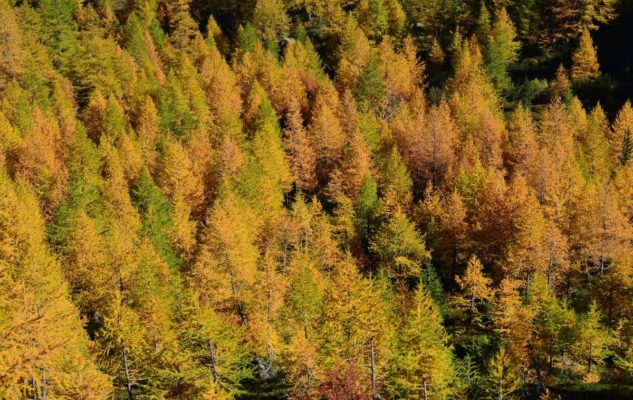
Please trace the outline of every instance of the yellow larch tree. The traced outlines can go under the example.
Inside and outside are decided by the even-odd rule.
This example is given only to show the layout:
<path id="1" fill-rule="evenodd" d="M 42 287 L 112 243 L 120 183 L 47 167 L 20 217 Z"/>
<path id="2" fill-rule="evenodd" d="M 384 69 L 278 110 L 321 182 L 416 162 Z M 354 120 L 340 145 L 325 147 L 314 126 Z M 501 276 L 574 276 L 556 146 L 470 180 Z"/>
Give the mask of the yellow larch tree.
<path id="1" fill-rule="evenodd" d="M 589 31 L 586 29 L 581 32 L 578 48 L 573 55 L 572 59 L 571 76 L 574 81 L 579 83 L 596 78 L 600 75 L 600 67 L 598 61 L 597 52 L 590 35 Z"/>
<path id="2" fill-rule="evenodd" d="M 494 293 L 491 287 L 492 281 L 489 277 L 485 276 L 483 272 L 483 266 L 477 256 L 473 255 L 468 262 L 465 273 L 461 276 L 456 277 L 456 281 L 464 298 L 467 302 L 469 311 L 473 316 L 478 312 L 476 307 L 477 301 L 487 301 L 491 300 Z"/>
<path id="3" fill-rule="evenodd" d="M 0 299 L 3 317 L 0 321 L 0 331 L 3 338 L 0 342 L 0 396 L 8 398 L 34 397 L 99 399 L 109 397 L 112 389 L 110 378 L 98 371 L 88 351 L 89 345 L 79 314 L 70 299 L 68 288 L 64 282 L 58 262 L 45 245 L 44 224 L 34 192 L 25 184 L 14 185 L 3 170 L 0 174 L 0 257 L 0 279 L 5 287 Z"/>

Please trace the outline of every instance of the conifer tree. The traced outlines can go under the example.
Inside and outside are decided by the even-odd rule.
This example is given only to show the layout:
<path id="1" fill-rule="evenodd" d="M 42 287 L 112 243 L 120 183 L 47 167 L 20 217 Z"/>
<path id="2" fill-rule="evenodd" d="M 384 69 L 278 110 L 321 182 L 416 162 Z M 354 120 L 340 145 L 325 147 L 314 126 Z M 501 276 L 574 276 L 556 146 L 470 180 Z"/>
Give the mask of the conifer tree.
<path id="1" fill-rule="evenodd" d="M 132 191 L 132 197 L 134 204 L 139 210 L 142 222 L 141 235 L 149 238 L 157 252 L 162 256 L 166 263 L 173 267 L 178 267 L 181 262 L 175 254 L 169 243 L 169 236 L 172 228 L 171 209 L 170 205 L 164 195 L 154 183 L 148 172 L 144 171 L 140 176 Z"/>
<path id="2" fill-rule="evenodd" d="M 16 77 L 23 72 L 26 59 L 26 53 L 22 46 L 22 41 L 17 22 L 14 14 L 8 2 L 5 1 L 0 4 L 0 40 L 2 50 L 0 53 L 0 87 L 4 87 L 8 81 Z"/>
<path id="3" fill-rule="evenodd" d="M 358 7 L 358 19 L 361 26 L 370 38 L 377 38 L 381 37 L 387 32 L 389 25 L 389 10 L 384 0 L 361 0 Z"/>
<path id="4" fill-rule="evenodd" d="M 255 242 L 257 227 L 257 222 L 251 209 L 234 192 L 232 188 L 224 187 L 208 218 L 207 227 L 203 232 L 203 238 L 201 242 L 201 248 L 192 272 L 196 280 L 196 286 L 209 300 L 216 309 L 236 315 L 244 325 L 248 323 L 254 300 L 254 287 L 257 281 L 257 265 L 259 254 Z"/>
<path id="5" fill-rule="evenodd" d="M 574 81 L 581 83 L 581 82 L 597 78 L 600 74 L 600 67 L 598 61 L 596 49 L 593 44 L 589 31 L 585 29 L 581 33 L 579 44 L 577 49 L 573 55 L 572 60 L 571 76 Z"/>
<path id="6" fill-rule="evenodd" d="M 457 141 L 459 132 L 452 119 L 448 104 L 442 102 L 437 108 L 433 108 L 430 113 L 427 120 L 427 124 L 423 130 L 421 143 L 418 144 L 419 148 L 420 159 L 415 161 L 422 165 L 417 165 L 415 169 L 423 169 L 421 174 L 425 183 L 430 183 L 434 186 L 441 186 L 445 180 L 450 180 L 451 173 L 455 170 L 456 159 L 455 161 Z"/>
<path id="7" fill-rule="evenodd" d="M 0 321 L 0 330 L 3 338 L 0 342 L 0 395 L 9 398 L 31 397 L 36 398 L 54 397 L 65 398 L 105 398 L 110 396 L 112 388 L 109 378 L 97 369 L 88 349 L 88 343 L 79 314 L 71 301 L 57 260 L 47 249 L 44 238 L 44 225 L 35 196 L 29 186 L 13 184 L 4 170 L 0 174 L 0 279 L 5 286 L 0 301 L 3 317 Z"/>
<path id="8" fill-rule="evenodd" d="M 386 221 L 382 224 L 371 243 L 371 249 L 376 254 L 387 274 L 395 280 L 405 280 L 409 278 L 420 276 L 423 262 L 429 258 L 429 254 L 425 247 L 420 234 L 408 217 L 401 210 L 396 210 L 394 214 Z"/>
<path id="9" fill-rule="evenodd" d="M 399 208 L 404 209 L 408 208 L 412 200 L 412 194 L 411 192 L 413 183 L 406 165 L 403 160 L 397 148 L 395 146 L 391 149 L 386 151 L 383 159 L 379 176 L 379 189 L 382 194 L 382 204 L 383 208 L 381 212 L 387 215 L 392 213 Z"/>
<path id="10" fill-rule="evenodd" d="M 250 365 L 251 356 L 246 340 L 244 329 L 236 326 L 213 310 L 206 302 L 208 297 L 201 295 L 198 300 L 193 293 L 188 293 L 185 309 L 185 326 L 182 334 L 186 339 L 192 354 L 206 368 L 201 372 L 205 377 L 206 383 L 209 398 L 227 398 L 243 393 L 242 382 L 252 376 L 253 371 Z"/>
<path id="11" fill-rule="evenodd" d="M 596 367 L 602 365 L 610 341 L 608 333 L 602 326 L 601 321 L 602 316 L 596 304 L 592 303 L 587 313 L 581 321 L 576 350 L 577 354 L 586 366 L 586 371 L 585 380 L 589 382 L 599 378 L 596 372 Z"/>
<path id="12" fill-rule="evenodd" d="M 625 151 L 629 145 L 626 143 L 627 131 L 630 135 L 633 130 L 633 108 L 631 105 L 630 101 L 627 101 L 618 112 L 618 113 L 614 122 L 612 132 L 608 138 L 611 149 L 611 154 L 614 156 L 619 157 L 621 161 L 628 159 Z M 628 157 L 632 156 L 628 153 Z"/>
<path id="13" fill-rule="evenodd" d="M 520 379 L 505 348 L 501 347 L 490 362 L 488 369 L 488 382 L 486 387 L 489 399 L 497 400 L 512 399 L 516 398 L 515 392 L 520 388 Z"/>
<path id="14" fill-rule="evenodd" d="M 388 348 L 391 332 L 388 326 L 388 311 L 381 297 L 380 289 L 374 282 L 360 276 L 358 269 L 351 255 L 346 254 L 334 268 L 332 280 L 324 296 L 324 310 L 320 324 L 320 335 L 325 338 L 322 350 L 324 354 L 326 365 L 331 368 L 339 368 L 345 365 L 369 365 L 376 375 L 378 369 L 387 364 Z M 363 382 L 359 382 L 359 386 L 368 388 L 372 386 L 372 382 L 368 379 Z"/>
<path id="15" fill-rule="evenodd" d="M 263 41 L 272 51 L 278 47 L 276 41 L 283 37 L 287 34 L 289 27 L 288 17 L 285 11 L 284 4 L 281 0 L 257 0 L 253 14 L 253 24 Z"/>
<path id="16" fill-rule="evenodd" d="M 502 93 L 510 89 L 512 84 L 508 74 L 508 68 L 517 61 L 520 44 L 516 39 L 516 34 L 515 29 L 504 7 L 498 13 L 490 34 L 490 38 L 485 49 L 485 64 L 488 75 L 493 82 L 497 91 Z"/>
<path id="17" fill-rule="evenodd" d="M 194 21 L 190 14 L 190 0 L 177 0 L 172 2 L 161 1 L 161 5 L 165 10 L 168 16 L 170 32 L 170 40 L 177 49 L 188 49 L 195 35 L 199 33 Z"/>
<path id="18" fill-rule="evenodd" d="M 483 275 L 483 266 L 477 257 L 473 255 L 468 262 L 466 271 L 463 276 L 455 278 L 464 296 L 468 303 L 468 307 L 472 316 L 477 313 L 476 305 L 476 301 L 486 301 L 491 299 L 493 294 L 491 287 L 492 280 L 489 278 Z"/>
<path id="19" fill-rule="evenodd" d="M 285 130 L 285 146 L 289 154 L 289 159 L 294 181 L 298 188 L 307 192 L 314 190 L 317 184 L 315 175 L 316 159 L 316 155 L 308 139 L 303 123 L 302 117 L 299 109 L 297 103 L 292 103 L 287 119 L 287 126 Z"/>
<path id="20" fill-rule="evenodd" d="M 339 121 L 335 113 L 336 108 L 336 104 L 330 103 L 326 93 L 321 92 L 317 96 L 314 104 L 312 117 L 308 129 L 308 136 L 317 156 L 317 176 L 320 181 L 326 181 L 333 168 L 340 160 L 341 152 L 345 138 Z"/>
<path id="21" fill-rule="evenodd" d="M 446 334 L 441 324 L 441 317 L 436 305 L 424 287 L 420 285 L 415 292 L 410 309 L 404 318 L 403 325 L 397 339 L 394 357 L 391 363 L 391 375 L 386 389 L 390 396 L 401 398 L 416 398 L 441 399 L 451 395 L 453 388 L 454 373 L 452 355 L 447 343 Z"/>

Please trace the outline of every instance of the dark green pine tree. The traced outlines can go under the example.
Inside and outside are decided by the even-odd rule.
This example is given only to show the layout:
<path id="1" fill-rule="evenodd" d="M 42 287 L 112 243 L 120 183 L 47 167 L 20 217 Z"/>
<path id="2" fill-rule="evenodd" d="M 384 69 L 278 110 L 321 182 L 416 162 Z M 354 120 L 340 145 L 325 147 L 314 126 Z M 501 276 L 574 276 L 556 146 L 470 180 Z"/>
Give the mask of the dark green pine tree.
<path id="1" fill-rule="evenodd" d="M 170 72 L 166 82 L 159 96 L 158 111 L 160 118 L 160 124 L 161 130 L 165 133 L 170 133 L 178 137 L 182 137 L 196 126 L 196 120 L 190 109 L 188 98 L 178 77 L 172 72 Z"/>
<path id="2" fill-rule="evenodd" d="M 486 72 L 491 79 L 496 89 L 499 93 L 507 93 L 512 87 L 512 82 L 508 73 L 509 67 L 518 60 L 520 45 L 516 37 L 516 30 L 504 8 L 499 13 L 493 25 L 484 54 Z"/>
<path id="3" fill-rule="evenodd" d="M 148 238 L 151 242 L 153 246 L 164 261 L 173 268 L 179 268 L 182 264 L 182 259 L 179 258 L 170 245 L 169 238 L 172 227 L 171 207 L 167 199 L 161 190 L 157 187 L 149 173 L 143 170 L 132 192 L 132 196 L 133 204 L 138 208 L 142 221 L 142 225 L 140 235 Z"/>
<path id="4" fill-rule="evenodd" d="M 244 53 L 254 51 L 258 40 L 257 33 L 254 27 L 248 22 L 244 27 L 240 27 L 237 38 L 237 49 L 240 53 Z"/>
<path id="5" fill-rule="evenodd" d="M 101 220 L 104 213 L 104 205 L 102 199 L 103 179 L 101 175 L 102 164 L 98 149 L 83 131 L 78 131 L 70 145 L 68 156 L 68 165 L 70 178 L 68 185 L 68 192 L 53 215 L 52 220 L 48 227 L 48 240 L 62 253 L 72 233 L 76 219 L 81 211 L 85 211 L 88 215 L 96 220 Z"/>
<path id="6" fill-rule="evenodd" d="M 382 77 L 379 63 L 376 57 L 372 56 L 368 61 L 364 69 L 359 78 L 355 93 L 357 99 L 361 105 L 378 107 L 387 95 Z"/>
<path id="7" fill-rule="evenodd" d="M 368 247 L 370 238 L 372 233 L 372 229 L 375 225 L 377 216 L 377 212 L 379 205 L 379 201 L 376 182 L 370 174 L 367 174 L 364 179 L 360 191 L 358 201 L 356 207 L 356 229 L 366 248 Z"/>

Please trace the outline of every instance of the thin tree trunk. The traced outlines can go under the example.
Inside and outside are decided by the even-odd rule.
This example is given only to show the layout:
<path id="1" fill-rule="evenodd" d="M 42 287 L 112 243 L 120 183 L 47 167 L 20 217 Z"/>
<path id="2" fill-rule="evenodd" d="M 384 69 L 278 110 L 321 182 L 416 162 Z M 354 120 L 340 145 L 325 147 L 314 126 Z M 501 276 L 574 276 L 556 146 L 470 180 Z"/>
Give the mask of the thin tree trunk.
<path id="1" fill-rule="evenodd" d="M 36 380 L 32 376 L 31 380 L 31 384 L 33 388 L 33 398 L 34 400 L 38 400 L 38 388 Z"/>
<path id="2" fill-rule="evenodd" d="M 45 375 L 45 371 L 46 370 L 42 371 L 42 400 L 47 400 L 47 381 Z"/>
<path id="3" fill-rule="evenodd" d="M 428 400 L 427 385 L 426 381 L 424 381 L 424 400 Z"/>
<path id="4" fill-rule="evenodd" d="M 373 336 L 370 340 L 371 362 L 371 376 L 372 394 L 372 398 L 375 399 L 377 398 L 376 378 L 375 359 L 374 344 L 374 340 Z"/>
<path id="5" fill-rule="evenodd" d="M 211 361 L 212 372 L 213 378 L 216 383 L 219 383 L 219 377 L 217 371 L 217 367 L 215 355 L 215 351 L 214 346 L 212 341 L 209 341 L 209 353 Z"/>
<path id="6" fill-rule="evenodd" d="M 592 361 L 592 343 L 590 343 L 589 347 L 589 351 L 588 368 L 588 372 L 591 373 Z"/>
<path id="7" fill-rule="evenodd" d="M 452 247 L 452 276 L 453 280 L 454 280 L 456 276 L 457 260 L 457 246 L 455 242 Z"/>
<path id="8" fill-rule="evenodd" d="M 540 368 L 534 354 L 534 348 L 532 343 L 530 343 L 529 346 L 529 354 L 531 359 L 532 365 L 536 373 L 539 386 L 541 392 L 544 393 L 546 392 L 546 388 Z"/>
<path id="9" fill-rule="evenodd" d="M 126 350 L 125 348 L 125 344 L 123 344 L 122 351 L 123 360 L 124 364 L 124 368 L 126 383 L 126 388 L 128 396 L 128 400 L 133 400 L 133 397 L 131 380 L 129 372 L 129 368 Z"/>

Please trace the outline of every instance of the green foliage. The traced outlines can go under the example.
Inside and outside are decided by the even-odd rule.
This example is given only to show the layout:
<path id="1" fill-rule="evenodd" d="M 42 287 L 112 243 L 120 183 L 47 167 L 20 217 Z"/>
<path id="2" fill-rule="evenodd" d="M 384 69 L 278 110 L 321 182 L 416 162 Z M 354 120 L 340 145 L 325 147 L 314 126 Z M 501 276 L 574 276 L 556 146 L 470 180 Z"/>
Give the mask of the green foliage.
<path id="1" fill-rule="evenodd" d="M 386 93 L 378 61 L 375 57 L 370 57 L 359 78 L 355 93 L 359 103 L 376 107 L 380 106 L 382 101 L 385 99 Z"/>
<path id="2" fill-rule="evenodd" d="M 251 52 L 255 50 L 256 45 L 258 42 L 258 38 L 257 33 L 254 27 L 249 22 L 244 27 L 240 27 L 238 34 L 237 41 L 238 42 L 237 49 L 242 53 Z"/>
<path id="3" fill-rule="evenodd" d="M 163 260 L 173 268 L 177 268 L 182 264 L 182 260 L 176 255 L 170 244 L 169 240 L 172 228 L 172 221 L 171 217 L 172 209 L 166 197 L 155 184 L 149 173 L 145 170 L 141 174 L 132 191 L 132 197 L 133 203 L 138 209 L 143 224 L 139 235 L 149 238 L 154 247 Z"/>
<path id="4" fill-rule="evenodd" d="M 521 383 L 519 375 L 515 369 L 513 363 L 505 349 L 502 346 L 490 362 L 488 368 L 488 382 L 486 386 L 488 393 L 488 398 L 492 400 L 503 399 L 512 399 L 517 398 L 516 393 L 520 387 Z"/>
<path id="5" fill-rule="evenodd" d="M 393 376 L 388 383 L 388 391 L 395 398 L 445 398 L 454 393 L 454 385 L 455 374 L 451 352 L 446 343 L 446 335 L 444 330 L 441 326 L 441 319 L 439 311 L 425 288 L 421 286 L 416 290 L 411 308 L 405 318 L 392 363 Z"/>
<path id="6" fill-rule="evenodd" d="M 356 219 L 357 229 L 362 239 L 367 243 L 372 233 L 372 229 L 376 222 L 377 213 L 379 202 L 376 183 L 370 174 L 369 174 L 364 177 L 356 207 Z"/>
<path id="7" fill-rule="evenodd" d="M 515 29 L 505 9 L 502 9 L 494 22 L 485 51 L 485 66 L 488 74 L 496 88 L 500 93 L 504 93 L 511 89 L 512 83 L 507 71 L 518 59 L 520 44 L 516 39 Z"/>
<path id="8" fill-rule="evenodd" d="M 52 220 L 48 227 L 48 240 L 55 246 L 59 246 L 61 252 L 71 238 L 71 233 L 74 228 L 75 220 L 82 211 L 94 218 L 99 219 L 104 216 L 104 205 L 101 197 L 104 182 L 101 173 L 102 164 L 98 150 L 83 132 L 77 132 L 70 145 L 68 157 L 69 175 L 68 192 L 53 215 Z"/>
<path id="9" fill-rule="evenodd" d="M 158 106 L 158 113 L 160 117 L 160 125 L 161 129 L 164 133 L 173 135 L 177 137 L 186 135 L 191 130 L 195 127 L 197 122 L 189 107 L 189 101 L 180 81 L 175 74 L 170 72 L 166 84 L 160 92 Z"/>
<path id="10" fill-rule="evenodd" d="M 420 276 L 422 269 L 422 263 L 427 260 L 430 256 L 425 247 L 424 243 L 420 234 L 413 224 L 403 212 L 397 210 L 390 218 L 381 225 L 371 243 L 371 249 L 375 254 L 388 275 L 395 279 L 406 279 Z"/>
<path id="11" fill-rule="evenodd" d="M 442 314 L 444 315 L 448 301 L 446 294 L 439 276 L 435 268 L 432 263 L 428 262 L 423 267 L 420 280 L 420 284 L 424 286 Z"/>
<path id="12" fill-rule="evenodd" d="M 632 108 L 627 103 L 611 123 L 614 100 L 622 88 L 606 85 L 604 95 L 593 90 L 616 81 L 608 46 L 601 49 L 607 73 L 602 79 L 592 32 L 613 20 L 615 0 L 485 0 L 248 0 L 244 1 L 138 0 L 0 0 L 0 286 L 0 398 L 67 399 L 423 399 L 539 397 L 549 400 L 563 383 L 593 394 L 611 385 L 632 385 L 633 346 L 633 283 Z M 598 100 L 610 109 L 585 110 Z"/>

